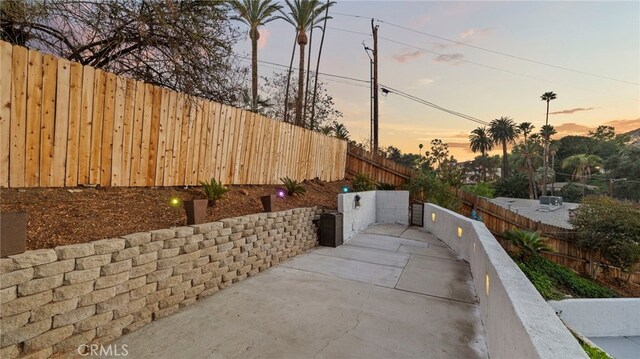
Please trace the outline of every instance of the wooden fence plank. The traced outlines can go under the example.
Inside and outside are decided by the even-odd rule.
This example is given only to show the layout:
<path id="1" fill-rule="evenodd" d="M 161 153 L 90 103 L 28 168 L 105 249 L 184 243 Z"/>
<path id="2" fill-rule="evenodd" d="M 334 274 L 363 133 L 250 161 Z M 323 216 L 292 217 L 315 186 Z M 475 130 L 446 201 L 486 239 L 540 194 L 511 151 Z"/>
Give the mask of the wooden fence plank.
<path id="1" fill-rule="evenodd" d="M 168 102 L 167 129 L 164 173 L 163 186 L 173 186 L 173 174 L 174 146 L 176 127 L 176 111 L 177 93 L 169 90 L 168 93 Z"/>
<path id="2" fill-rule="evenodd" d="M 113 163 L 114 139 L 114 133 L 116 110 L 116 102 L 117 76 L 112 73 L 107 73 L 105 79 L 105 91 L 103 123 L 101 142 L 101 157 L 100 162 L 101 164 L 99 169 L 100 173 L 99 177 L 101 186 L 105 187 L 111 185 Z"/>
<path id="3" fill-rule="evenodd" d="M 227 110 L 225 116 L 225 126 L 224 133 L 225 135 L 223 145 L 223 159 L 221 168 L 220 179 L 222 183 L 228 184 L 229 182 L 227 175 L 227 170 L 230 159 L 230 155 L 231 149 L 230 143 L 232 139 L 233 117 L 235 113 L 235 109 L 231 107 L 227 106 Z"/>
<path id="4" fill-rule="evenodd" d="M 124 122 L 126 97 L 127 79 L 123 77 L 117 77 L 116 80 L 115 98 L 114 107 L 113 140 L 112 146 L 113 148 L 111 163 L 112 163 L 111 178 L 110 182 L 112 186 L 122 186 L 124 142 Z"/>
<path id="5" fill-rule="evenodd" d="M 26 136 L 26 144 L 25 183 L 26 187 L 37 187 L 39 184 L 39 175 L 40 139 L 40 132 L 42 112 L 42 93 L 43 81 L 42 83 L 43 70 L 42 66 L 43 58 L 42 54 L 35 50 L 29 50 L 29 56 L 27 89 L 27 113 Z"/>
<path id="6" fill-rule="evenodd" d="M 156 186 L 162 186 L 164 181 L 164 171 L 166 162 L 167 148 L 167 144 L 169 109 L 169 90 L 162 88 L 161 92 L 160 121 L 158 133 L 158 142 L 157 157 L 154 184 Z"/>
<path id="7" fill-rule="evenodd" d="M 225 171 L 224 175 L 225 179 L 225 183 L 229 184 L 233 184 L 233 178 L 235 151 L 234 143 L 237 143 L 237 130 L 241 115 L 241 110 L 236 108 L 232 108 L 231 115 L 229 119 L 229 138 L 227 146 L 227 151 Z"/>
<path id="8" fill-rule="evenodd" d="M 185 185 L 193 185 L 192 180 L 192 173 L 194 156 L 193 156 L 195 145 L 195 133 L 197 109 L 197 99 L 194 97 L 190 97 L 189 105 L 189 109 L 188 122 L 187 124 L 188 130 L 186 134 L 186 145 L 185 162 L 184 177 Z"/>
<path id="9" fill-rule="evenodd" d="M 12 67 L 13 60 L 12 58 L 13 46 L 6 42 L 0 42 L 0 187 L 9 187 L 9 168 L 10 146 L 10 140 L 12 96 L 12 80 L 13 82 Z"/>
<path id="10" fill-rule="evenodd" d="M 10 144 L 9 175 L 9 184 L 13 187 L 25 187 L 25 168 L 27 112 L 27 85 L 28 51 L 26 48 L 15 46 L 12 53 L 12 71 L 11 94 Z"/>
<path id="11" fill-rule="evenodd" d="M 155 180 L 157 163 L 160 157 L 158 152 L 159 148 L 160 122 L 162 101 L 162 88 L 153 85 L 151 121 L 150 130 L 150 134 L 148 156 L 147 161 L 148 161 L 146 173 L 146 186 L 155 186 Z"/>
<path id="12" fill-rule="evenodd" d="M 82 98 L 83 100 L 83 91 L 84 69 L 80 64 L 71 61 L 70 66 L 69 95 L 69 117 L 67 146 L 66 155 L 65 186 L 70 187 L 78 185 L 79 163 L 80 132 L 82 119 L 83 110 Z"/>
<path id="13" fill-rule="evenodd" d="M 189 140 L 189 134 L 190 112 L 192 104 L 192 99 L 188 96 L 185 95 L 183 99 L 182 114 L 181 116 L 182 122 L 180 141 L 180 155 L 178 163 L 179 164 L 178 171 L 178 185 L 187 185 L 185 178 L 185 173 L 187 162 L 187 156 Z"/>
<path id="14" fill-rule="evenodd" d="M 123 127 L 123 141 L 121 177 L 120 186 L 129 186 L 132 180 L 131 173 L 132 173 L 133 155 L 133 142 L 134 134 L 136 131 L 136 124 L 138 119 L 137 114 L 138 105 L 137 101 L 138 91 L 138 85 L 136 81 L 132 79 L 126 79 L 125 100 Z"/>
<path id="15" fill-rule="evenodd" d="M 40 131 L 40 142 L 39 187 L 51 187 L 51 176 L 54 146 L 55 126 L 56 98 L 57 70 L 57 57 L 47 54 L 43 57 L 43 82 L 42 105 L 42 119 Z"/>
<path id="16" fill-rule="evenodd" d="M 82 92 L 82 104 L 80 130 L 78 157 L 78 184 L 85 184 L 89 183 L 89 172 L 90 152 L 91 142 L 92 124 L 93 108 L 94 104 L 95 76 L 96 70 L 89 66 L 85 66 L 83 69 Z"/>
<path id="17" fill-rule="evenodd" d="M 154 86 L 150 84 L 144 84 L 144 98 L 143 115 L 142 130 L 139 171 L 137 172 L 136 185 L 139 186 L 143 186 L 147 185 L 147 176 L 150 157 L 150 148 L 153 117 L 154 90 Z"/>
<path id="18" fill-rule="evenodd" d="M 174 142 L 173 157 L 172 163 L 173 171 L 173 185 L 175 186 L 180 185 L 180 175 L 179 171 L 180 165 L 180 158 L 182 150 L 182 139 L 184 135 L 183 129 L 184 117 L 184 94 L 178 93 L 177 97 L 176 108 L 176 118 L 175 122 L 176 126 Z"/>
<path id="19" fill-rule="evenodd" d="M 203 102 L 201 127 L 200 134 L 201 132 L 200 140 L 198 144 L 198 148 L 199 152 L 198 157 L 199 158 L 198 169 L 197 182 L 205 181 L 209 180 L 206 177 L 207 161 L 207 143 L 209 138 L 210 132 L 209 115 L 210 117 L 210 101 L 205 100 Z"/>
<path id="20" fill-rule="evenodd" d="M 49 186 L 56 187 L 63 187 L 65 183 L 66 158 L 68 133 L 70 120 L 69 115 L 70 104 L 69 100 L 70 96 L 70 61 L 61 58 L 57 60 L 57 66 L 56 89 L 54 122 L 53 145 L 51 164 L 48 174 L 49 180 Z"/>
<path id="21" fill-rule="evenodd" d="M 90 167 L 89 172 L 89 183 L 94 184 L 99 184 L 101 176 L 102 146 L 102 138 L 104 122 L 104 108 L 106 92 L 106 73 L 102 70 L 96 68 L 95 77 L 94 100 L 93 106 L 92 125 L 89 162 Z"/>
<path id="22" fill-rule="evenodd" d="M 135 97 L 134 118 L 132 131 L 131 162 L 129 186 L 136 186 L 140 185 L 139 178 L 140 178 L 141 166 L 142 137 L 144 117 L 145 101 L 145 83 L 136 80 L 135 87 Z"/>
<path id="23" fill-rule="evenodd" d="M 214 166 L 214 159 L 215 143 L 214 141 L 217 111 L 217 106 L 215 102 L 208 101 L 207 129 L 207 137 L 205 145 L 205 153 L 204 162 L 205 166 L 203 176 L 203 180 L 208 181 L 213 177 L 212 173 Z"/>
<path id="24" fill-rule="evenodd" d="M 194 135 L 193 140 L 192 164 L 190 174 L 190 183 L 193 185 L 198 185 L 199 163 L 201 148 L 202 129 L 204 106 L 204 102 L 202 99 L 198 99 L 195 105 L 196 114 L 194 120 L 194 127 L 193 131 Z"/>

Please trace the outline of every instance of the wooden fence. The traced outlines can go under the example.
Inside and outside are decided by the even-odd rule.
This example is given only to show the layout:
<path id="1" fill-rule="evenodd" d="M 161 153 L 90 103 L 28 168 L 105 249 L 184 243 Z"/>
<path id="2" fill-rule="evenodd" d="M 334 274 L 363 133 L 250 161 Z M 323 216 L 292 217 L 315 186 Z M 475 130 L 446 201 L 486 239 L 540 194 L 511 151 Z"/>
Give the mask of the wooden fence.
<path id="1" fill-rule="evenodd" d="M 476 210 L 482 217 L 483 222 L 506 250 L 517 250 L 511 244 L 502 238 L 502 232 L 515 227 L 533 231 L 540 231 L 544 237 L 548 238 L 547 242 L 554 251 L 550 252 L 544 252 L 543 256 L 557 263 L 570 268 L 580 273 L 594 275 L 602 275 L 626 280 L 628 276 L 630 281 L 640 284 L 640 272 L 628 273 L 623 273 L 620 269 L 604 265 L 606 271 L 602 270 L 604 261 L 599 253 L 580 249 L 576 243 L 577 233 L 570 229 L 555 226 L 539 222 L 518 214 L 488 200 L 470 193 L 458 190 L 457 194 L 462 201 L 462 213 L 469 216 L 472 205 L 475 205 Z"/>
<path id="2" fill-rule="evenodd" d="M 374 154 L 354 145 L 349 144 L 347 154 L 346 165 L 346 169 L 345 173 L 347 178 L 352 178 L 359 174 L 367 174 L 380 183 L 386 183 L 399 186 L 411 179 L 414 174 L 414 170 L 408 167 L 399 164 L 382 156 Z"/>
<path id="3" fill-rule="evenodd" d="M 346 142 L 243 110 L 179 93 L 53 56 L 0 41 L 0 187 L 55 187 L 97 184 L 104 186 L 171 186 L 194 185 L 213 177 L 227 184 L 276 184 L 284 176 L 299 180 L 314 178 L 330 181 L 344 178 L 347 147 Z"/>

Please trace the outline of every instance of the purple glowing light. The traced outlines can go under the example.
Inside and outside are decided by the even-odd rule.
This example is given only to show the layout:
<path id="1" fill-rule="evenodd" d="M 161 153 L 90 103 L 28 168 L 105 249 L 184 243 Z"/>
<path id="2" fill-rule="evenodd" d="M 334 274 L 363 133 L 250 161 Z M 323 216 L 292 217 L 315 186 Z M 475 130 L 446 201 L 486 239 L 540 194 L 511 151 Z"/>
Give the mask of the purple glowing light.
<path id="1" fill-rule="evenodd" d="M 285 192 L 282 190 L 278 190 L 277 192 L 277 196 L 281 198 L 284 198 L 285 196 Z"/>

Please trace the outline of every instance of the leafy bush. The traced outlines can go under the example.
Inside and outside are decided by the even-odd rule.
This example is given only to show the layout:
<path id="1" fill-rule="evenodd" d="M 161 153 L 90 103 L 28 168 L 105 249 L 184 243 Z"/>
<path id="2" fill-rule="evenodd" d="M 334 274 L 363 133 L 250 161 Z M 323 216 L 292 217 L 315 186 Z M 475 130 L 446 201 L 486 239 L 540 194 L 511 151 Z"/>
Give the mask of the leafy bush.
<path id="1" fill-rule="evenodd" d="M 304 195 L 306 192 L 306 188 L 302 186 L 303 185 L 295 180 L 290 179 L 289 177 L 285 177 L 280 179 L 283 183 L 286 189 L 289 196 L 298 195 Z"/>
<path id="2" fill-rule="evenodd" d="M 582 249 L 597 250 L 612 265 L 620 268 L 625 271 L 633 270 L 640 261 L 640 205 L 636 203 L 616 200 L 609 197 L 586 197 L 578 208 L 571 213 L 569 221 L 577 232 L 578 236 L 578 244 Z"/>
<path id="3" fill-rule="evenodd" d="M 421 201 L 429 202 L 456 212 L 460 210 L 461 201 L 456 194 L 451 191 L 449 185 L 439 178 L 432 172 L 420 172 L 415 176 L 404 187 L 406 190 L 410 191 L 411 195 Z"/>
<path id="4" fill-rule="evenodd" d="M 203 181 L 199 183 L 203 186 L 203 190 L 209 201 L 210 205 L 214 204 L 216 200 L 221 199 L 228 189 L 225 187 L 214 178 L 211 179 L 209 183 Z"/>
<path id="5" fill-rule="evenodd" d="M 579 203 L 582 198 L 582 189 L 575 184 L 570 182 L 561 188 L 558 193 L 563 199 L 563 201 L 570 202 Z"/>
<path id="6" fill-rule="evenodd" d="M 480 182 L 474 185 L 463 185 L 461 188 L 463 191 L 471 193 L 481 197 L 494 198 L 495 193 L 495 189 L 488 183 L 484 182 Z"/>
<path id="7" fill-rule="evenodd" d="M 393 184 L 380 182 L 380 183 L 377 184 L 377 189 L 380 190 L 395 190 L 396 188 L 395 184 L 394 186 Z"/>
<path id="8" fill-rule="evenodd" d="M 499 181 L 495 185 L 495 195 L 497 196 L 515 198 L 529 198 L 529 183 L 528 179 L 524 174 L 520 173 L 514 173 L 508 177 Z"/>
<path id="9" fill-rule="evenodd" d="M 568 293 L 575 297 L 588 298 L 608 298 L 617 296 L 616 292 L 586 278 L 581 277 L 569 269 L 540 256 L 531 256 L 525 259 L 521 258 L 514 258 L 521 269 L 544 298 L 548 300 L 560 299 L 563 297 L 562 293 Z"/>
<path id="10" fill-rule="evenodd" d="M 376 190 L 376 182 L 369 175 L 365 174 L 359 174 L 351 181 L 353 190 L 357 192 Z"/>
<path id="11" fill-rule="evenodd" d="M 515 245 L 521 250 L 525 258 L 532 255 L 538 255 L 540 251 L 546 251 L 550 252 L 554 250 L 544 242 L 548 239 L 541 237 L 540 232 L 534 232 L 513 228 L 515 229 L 508 230 L 503 233 L 503 238 Z"/>

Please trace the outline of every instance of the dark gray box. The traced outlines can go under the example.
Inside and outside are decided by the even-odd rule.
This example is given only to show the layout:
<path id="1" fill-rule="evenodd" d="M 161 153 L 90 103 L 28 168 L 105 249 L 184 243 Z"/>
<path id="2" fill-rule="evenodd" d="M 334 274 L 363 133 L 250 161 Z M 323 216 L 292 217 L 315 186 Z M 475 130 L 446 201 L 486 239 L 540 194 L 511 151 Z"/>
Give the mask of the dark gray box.
<path id="1" fill-rule="evenodd" d="M 338 212 L 331 212 L 327 213 L 322 213 L 320 220 L 320 245 L 323 246 L 335 247 L 339 246 L 343 244 L 343 214 Z"/>

